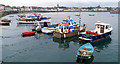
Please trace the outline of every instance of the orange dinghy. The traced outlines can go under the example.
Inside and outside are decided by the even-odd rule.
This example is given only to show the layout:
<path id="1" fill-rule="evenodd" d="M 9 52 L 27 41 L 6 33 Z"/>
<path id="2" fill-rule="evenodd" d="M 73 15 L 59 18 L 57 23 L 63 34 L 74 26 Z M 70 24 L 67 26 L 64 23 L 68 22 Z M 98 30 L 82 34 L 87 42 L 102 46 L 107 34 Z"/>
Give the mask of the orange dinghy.
<path id="1" fill-rule="evenodd" d="M 33 32 L 26 32 L 22 33 L 22 36 L 31 36 L 35 35 L 36 31 L 31 31 Z"/>

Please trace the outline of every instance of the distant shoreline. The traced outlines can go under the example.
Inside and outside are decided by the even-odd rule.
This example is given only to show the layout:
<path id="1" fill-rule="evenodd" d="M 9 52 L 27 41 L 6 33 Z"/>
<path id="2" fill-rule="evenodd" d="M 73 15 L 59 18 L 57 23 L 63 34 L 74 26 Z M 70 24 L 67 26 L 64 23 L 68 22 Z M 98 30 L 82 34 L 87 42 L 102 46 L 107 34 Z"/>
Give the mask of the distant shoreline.
<path id="1" fill-rule="evenodd" d="M 29 13 L 32 12 L 30 13 L 35 12 L 45 12 L 43 13 L 52 12 L 81 12 L 79 11 L 6 11 L 4 12 L 0 12 L 0 18 L 7 15 L 11 14 L 22 13 Z M 80 11 L 83 12 L 110 12 L 108 11 Z M 120 14 L 120 12 L 116 12 L 112 11 L 112 12 L 109 13 L 111 14 Z"/>

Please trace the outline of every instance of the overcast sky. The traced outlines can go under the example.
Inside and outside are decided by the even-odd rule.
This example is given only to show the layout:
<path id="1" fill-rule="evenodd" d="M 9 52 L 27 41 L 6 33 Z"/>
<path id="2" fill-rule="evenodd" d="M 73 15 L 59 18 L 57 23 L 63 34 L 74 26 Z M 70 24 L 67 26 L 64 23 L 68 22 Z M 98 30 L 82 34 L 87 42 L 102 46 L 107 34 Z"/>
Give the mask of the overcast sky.
<path id="1" fill-rule="evenodd" d="M 42 6 L 46 7 L 50 7 L 48 6 L 52 7 L 56 6 L 58 4 L 61 6 L 76 7 L 82 7 L 95 6 L 100 5 L 105 7 L 105 6 L 109 7 L 113 6 L 111 7 L 118 7 L 118 3 L 120 0 L 1 0 L 0 3 L 1 4 L 3 4 L 13 6 L 38 6 L 42 7 Z"/>

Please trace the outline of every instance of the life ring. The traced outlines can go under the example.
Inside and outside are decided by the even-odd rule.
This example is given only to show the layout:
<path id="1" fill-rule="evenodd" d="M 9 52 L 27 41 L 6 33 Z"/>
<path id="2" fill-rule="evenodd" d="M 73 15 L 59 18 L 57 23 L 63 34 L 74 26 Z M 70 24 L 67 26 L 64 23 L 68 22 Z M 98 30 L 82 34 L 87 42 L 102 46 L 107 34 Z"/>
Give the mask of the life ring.
<path id="1" fill-rule="evenodd" d="M 76 26 L 79 27 L 79 25 Z"/>
<path id="2" fill-rule="evenodd" d="M 64 33 L 67 33 L 67 30 L 65 30 Z"/>

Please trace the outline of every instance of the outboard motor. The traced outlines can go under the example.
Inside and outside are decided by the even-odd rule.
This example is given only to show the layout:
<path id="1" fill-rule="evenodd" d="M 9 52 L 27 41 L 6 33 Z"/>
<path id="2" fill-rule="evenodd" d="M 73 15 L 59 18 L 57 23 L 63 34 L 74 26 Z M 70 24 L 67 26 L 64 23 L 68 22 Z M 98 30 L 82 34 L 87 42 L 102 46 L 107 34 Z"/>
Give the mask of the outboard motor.
<path id="1" fill-rule="evenodd" d="M 47 22 L 44 22 L 44 27 L 48 27 Z"/>

